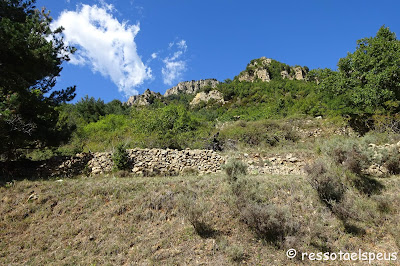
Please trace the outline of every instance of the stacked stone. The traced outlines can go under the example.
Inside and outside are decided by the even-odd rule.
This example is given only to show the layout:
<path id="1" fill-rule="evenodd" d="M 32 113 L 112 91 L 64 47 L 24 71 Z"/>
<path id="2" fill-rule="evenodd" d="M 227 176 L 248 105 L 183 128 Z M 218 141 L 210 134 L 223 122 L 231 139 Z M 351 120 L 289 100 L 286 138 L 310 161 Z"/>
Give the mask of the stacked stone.
<path id="1" fill-rule="evenodd" d="M 249 171 L 259 174 L 265 174 L 288 175 L 304 175 L 304 167 L 307 163 L 306 160 L 296 157 L 291 154 L 287 154 L 286 156 L 263 157 L 259 154 L 244 154 L 243 157 L 239 157 L 238 159 L 241 159 L 249 165 Z"/>
<path id="2" fill-rule="evenodd" d="M 221 170 L 221 165 L 226 162 L 220 155 L 210 150 L 183 150 L 181 151 L 170 149 L 163 150 L 159 149 L 134 149 L 127 151 L 133 162 L 132 172 L 139 175 L 144 174 L 147 172 L 164 175 L 173 175 L 192 170 L 201 173 L 211 173 Z"/>
<path id="3" fill-rule="evenodd" d="M 97 153 L 93 153 L 93 158 L 89 161 L 88 166 L 90 170 L 91 168 L 91 174 L 95 175 L 100 174 L 106 173 L 107 172 L 111 172 L 113 167 L 112 153 L 110 152 L 99 152 Z"/>
<path id="4" fill-rule="evenodd" d="M 175 175 L 186 172 L 197 172 L 201 174 L 217 172 L 221 170 L 221 165 L 225 163 L 225 159 L 214 151 L 210 150 L 181 150 L 181 151 L 170 149 L 129 149 L 127 151 L 130 164 L 130 168 L 133 173 L 137 175 Z M 101 153 L 94 153 L 92 159 L 88 164 L 89 169 L 91 169 L 91 174 L 95 175 L 110 172 L 112 169 L 113 165 L 111 152 L 105 152 Z"/>

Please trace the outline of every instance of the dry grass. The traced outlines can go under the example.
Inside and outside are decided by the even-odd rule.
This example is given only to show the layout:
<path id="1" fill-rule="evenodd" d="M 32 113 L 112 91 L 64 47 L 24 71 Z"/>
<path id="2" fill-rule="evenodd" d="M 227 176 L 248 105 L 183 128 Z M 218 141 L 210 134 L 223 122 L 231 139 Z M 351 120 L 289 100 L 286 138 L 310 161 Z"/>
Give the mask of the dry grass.
<path id="1" fill-rule="evenodd" d="M 283 247 L 278 248 L 260 239 L 241 219 L 235 208 L 235 198 L 224 174 L 200 176 L 113 178 L 108 177 L 37 181 L 19 181 L 0 188 L 0 264 L 60 265 L 115 264 L 165 265 L 188 264 L 230 265 L 234 263 L 244 263 L 254 265 L 267 265 L 298 264 L 302 261 L 288 259 L 285 254 L 288 247 L 295 248 L 300 252 L 337 251 L 356 251 L 360 248 L 372 252 L 397 252 L 400 244 L 399 207 L 400 201 L 400 179 L 395 176 L 380 180 L 385 188 L 380 195 L 350 195 L 360 214 L 356 222 L 362 223 L 366 231 L 362 236 L 348 231 L 351 225 L 345 225 L 319 200 L 318 195 L 304 176 L 268 176 L 264 175 L 248 176 L 250 193 L 262 204 L 272 204 L 286 209 L 299 226 L 295 234 L 285 239 Z M 199 235 L 190 221 L 193 217 L 182 206 L 182 196 L 187 198 L 190 193 L 194 194 L 196 202 L 201 202 L 199 216 L 212 230 L 211 234 Z"/>

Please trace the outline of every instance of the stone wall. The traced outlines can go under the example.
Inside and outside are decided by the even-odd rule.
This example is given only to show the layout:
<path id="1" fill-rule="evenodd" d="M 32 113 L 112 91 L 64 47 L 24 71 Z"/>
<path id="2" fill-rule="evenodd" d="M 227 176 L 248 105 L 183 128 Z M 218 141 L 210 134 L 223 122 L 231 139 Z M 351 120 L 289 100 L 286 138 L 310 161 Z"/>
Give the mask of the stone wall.
<path id="1" fill-rule="evenodd" d="M 127 149 L 129 160 L 129 170 L 132 174 L 145 176 L 162 175 L 167 176 L 188 173 L 195 173 L 202 174 L 218 172 L 222 170 L 221 167 L 227 161 L 224 157 L 211 150 L 181 150 L 181 151 L 170 149 L 136 149 Z M 113 170 L 112 152 L 98 152 L 96 153 L 81 153 L 71 157 L 54 157 L 50 159 L 42 161 L 17 161 L 8 163 L 0 162 L 0 179 L 19 178 L 44 178 L 71 177 L 82 174 L 90 176 L 109 173 Z"/>
<path id="2" fill-rule="evenodd" d="M 129 149 L 127 151 L 130 162 L 129 171 L 137 175 L 176 175 L 187 172 L 210 173 L 221 171 L 221 165 L 225 163 L 225 158 L 213 151 L 209 150 L 181 150 L 181 151 L 169 149 Z M 112 171 L 113 165 L 112 156 L 112 152 L 105 152 L 101 153 L 94 153 L 92 159 L 89 161 L 88 166 L 89 172 L 93 175 L 106 173 Z"/>

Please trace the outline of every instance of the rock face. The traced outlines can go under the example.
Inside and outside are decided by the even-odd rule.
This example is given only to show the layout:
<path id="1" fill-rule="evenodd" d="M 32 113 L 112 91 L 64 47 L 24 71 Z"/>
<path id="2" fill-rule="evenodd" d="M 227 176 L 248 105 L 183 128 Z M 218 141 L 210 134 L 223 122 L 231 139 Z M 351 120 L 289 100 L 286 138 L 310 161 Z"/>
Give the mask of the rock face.
<path id="1" fill-rule="evenodd" d="M 267 69 L 256 69 L 256 70 L 243 73 L 244 74 L 239 75 L 239 81 L 246 81 L 255 82 L 253 81 L 257 78 L 265 82 L 269 82 L 271 80 Z"/>
<path id="2" fill-rule="evenodd" d="M 146 106 L 151 104 L 154 100 L 154 99 L 158 99 L 162 98 L 162 95 L 159 93 L 154 92 L 147 89 L 144 93 L 140 95 L 136 95 L 129 97 L 128 102 L 127 100 L 126 105 L 130 106 L 134 105 L 141 106 Z"/>
<path id="3" fill-rule="evenodd" d="M 269 82 L 270 80 L 270 76 L 268 71 L 268 67 L 271 63 L 271 59 L 264 57 L 259 58 L 261 59 L 255 60 L 254 60 L 248 64 L 246 71 L 242 72 L 238 77 L 239 81 L 249 81 L 253 82 L 256 78 L 260 79 L 265 82 Z"/>
<path id="4" fill-rule="evenodd" d="M 294 78 L 297 80 L 304 80 L 306 75 L 306 74 L 302 67 L 296 67 L 294 68 L 295 74 Z"/>
<path id="5" fill-rule="evenodd" d="M 239 81 L 244 81 L 253 82 L 257 79 L 260 79 L 261 81 L 268 82 L 272 79 L 280 78 L 284 79 L 286 78 L 292 80 L 294 79 L 299 80 L 304 80 L 307 73 L 307 68 L 299 67 L 301 66 L 292 67 L 274 60 L 265 57 L 261 57 L 261 58 L 253 60 L 247 65 L 246 70 L 242 71 L 237 77 Z M 276 73 L 277 68 L 279 72 L 273 76 L 272 73 Z"/>
<path id="6" fill-rule="evenodd" d="M 193 94 L 194 94 L 201 89 L 205 87 L 210 86 L 211 88 L 215 88 L 220 82 L 215 79 L 207 79 L 203 80 L 199 80 L 197 81 L 191 80 L 193 81 L 187 81 L 178 83 L 178 85 L 167 90 L 165 94 L 163 95 L 166 97 L 172 95 L 176 95 L 180 93 Z"/>
<path id="7" fill-rule="evenodd" d="M 220 92 L 216 90 L 213 90 L 208 93 L 204 92 L 197 93 L 195 97 L 191 102 L 190 105 L 193 106 L 197 105 L 202 102 L 207 102 L 212 99 L 214 99 L 216 102 L 224 104 L 223 103 L 225 102 L 223 98 L 223 94 Z"/>

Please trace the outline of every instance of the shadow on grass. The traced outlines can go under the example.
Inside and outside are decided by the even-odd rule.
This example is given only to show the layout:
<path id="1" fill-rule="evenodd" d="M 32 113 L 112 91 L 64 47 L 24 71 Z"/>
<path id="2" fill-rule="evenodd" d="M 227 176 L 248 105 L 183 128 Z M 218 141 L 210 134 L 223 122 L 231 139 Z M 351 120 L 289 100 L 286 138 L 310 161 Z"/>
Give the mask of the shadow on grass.
<path id="1" fill-rule="evenodd" d="M 370 196 L 374 194 L 380 194 L 381 192 L 385 187 L 382 183 L 373 178 L 368 175 L 362 174 L 364 175 L 360 175 L 354 180 L 353 181 L 354 185 L 357 190 L 366 195 Z"/>
<path id="2" fill-rule="evenodd" d="M 47 160 L 35 161 L 25 159 L 16 161 L 4 161 L 0 162 L 0 186 L 3 186 L 12 181 L 29 180 L 33 181 L 38 180 L 45 180 L 57 178 L 63 178 L 76 176 L 85 172 L 86 165 L 91 158 L 89 155 L 83 159 L 65 156 L 57 156 Z M 64 162 L 69 161 L 69 165 L 65 167 Z"/>
<path id="3" fill-rule="evenodd" d="M 200 237 L 205 238 L 214 238 L 221 234 L 221 232 L 212 228 L 210 225 L 204 222 L 197 222 L 192 224 L 196 232 Z"/>
<path id="4" fill-rule="evenodd" d="M 346 222 L 344 222 L 345 232 L 351 234 L 355 236 L 362 236 L 366 234 L 366 233 L 365 229 L 358 226 L 354 224 Z"/>

